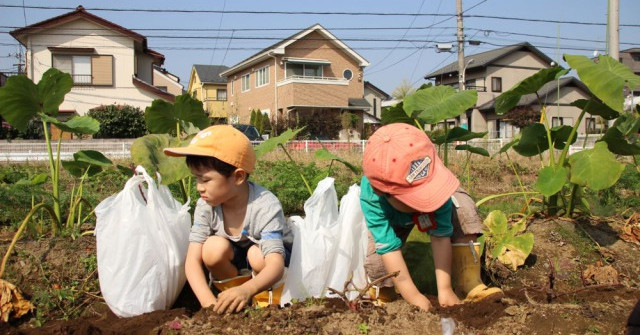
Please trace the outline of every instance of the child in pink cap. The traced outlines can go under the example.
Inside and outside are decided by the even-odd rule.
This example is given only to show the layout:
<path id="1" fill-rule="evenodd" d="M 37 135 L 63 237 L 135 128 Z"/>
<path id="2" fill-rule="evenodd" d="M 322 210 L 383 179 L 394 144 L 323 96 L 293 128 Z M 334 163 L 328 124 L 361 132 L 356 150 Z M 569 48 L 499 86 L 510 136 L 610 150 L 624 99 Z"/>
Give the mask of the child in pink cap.
<path id="1" fill-rule="evenodd" d="M 369 233 L 369 244 L 365 268 L 370 279 L 374 280 L 392 272 L 399 271 L 398 276 L 376 288 L 374 298 L 381 302 L 390 300 L 395 293 L 393 285 L 406 301 L 425 310 L 431 309 L 431 302 L 415 287 L 400 249 L 414 226 L 430 235 L 434 261 L 439 302 L 441 306 L 449 306 L 461 303 L 452 286 L 452 272 L 456 282 L 456 291 L 468 301 L 480 300 L 494 294 L 503 294 L 499 288 L 489 288 L 480 280 L 479 244 L 473 242 L 482 231 L 482 224 L 472 199 L 459 187 L 460 183 L 452 172 L 446 168 L 437 155 L 436 148 L 424 132 L 413 126 L 402 123 L 384 125 L 371 136 L 366 146 L 363 159 L 364 174 L 361 184 L 361 203 Z"/>

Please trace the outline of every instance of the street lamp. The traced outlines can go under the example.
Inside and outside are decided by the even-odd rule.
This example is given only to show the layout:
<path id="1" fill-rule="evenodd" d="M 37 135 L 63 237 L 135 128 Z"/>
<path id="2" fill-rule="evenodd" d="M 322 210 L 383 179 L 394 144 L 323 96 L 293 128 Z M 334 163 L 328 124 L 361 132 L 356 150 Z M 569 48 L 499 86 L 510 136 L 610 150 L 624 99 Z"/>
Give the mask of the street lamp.
<path id="1" fill-rule="evenodd" d="M 468 60 L 464 66 L 461 72 L 461 85 L 460 90 L 465 90 L 466 88 L 465 79 L 466 81 L 465 76 L 466 70 L 469 65 L 474 62 L 474 59 L 472 58 Z"/>

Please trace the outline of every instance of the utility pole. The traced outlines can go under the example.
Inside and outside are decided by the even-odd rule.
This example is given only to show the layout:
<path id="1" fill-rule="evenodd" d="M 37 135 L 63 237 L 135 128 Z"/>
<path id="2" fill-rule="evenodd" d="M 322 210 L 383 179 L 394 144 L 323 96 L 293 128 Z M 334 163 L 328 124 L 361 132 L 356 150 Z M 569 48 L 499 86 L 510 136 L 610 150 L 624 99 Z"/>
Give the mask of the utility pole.
<path id="1" fill-rule="evenodd" d="M 463 28 L 462 5 L 462 0 L 456 0 L 457 14 L 457 31 L 458 53 L 458 79 L 459 83 L 458 87 L 459 91 L 465 90 L 464 57 L 464 33 Z"/>
<path id="2" fill-rule="evenodd" d="M 619 61 L 619 0 L 608 0 L 608 25 L 607 29 L 608 39 L 608 50 L 609 56 L 618 61 Z"/>

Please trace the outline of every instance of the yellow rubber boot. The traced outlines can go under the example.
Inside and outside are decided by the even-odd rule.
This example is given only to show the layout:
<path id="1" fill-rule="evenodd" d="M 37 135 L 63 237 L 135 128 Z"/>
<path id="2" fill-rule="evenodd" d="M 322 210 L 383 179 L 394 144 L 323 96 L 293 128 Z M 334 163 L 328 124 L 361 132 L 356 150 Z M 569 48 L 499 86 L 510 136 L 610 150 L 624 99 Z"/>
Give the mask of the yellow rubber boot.
<path id="1" fill-rule="evenodd" d="M 234 277 L 222 280 L 216 280 L 212 281 L 213 285 L 221 292 L 227 289 L 234 287 L 239 286 L 243 284 L 252 278 L 250 273 L 245 275 L 241 275 Z"/>
<path id="2" fill-rule="evenodd" d="M 481 269 L 480 262 L 480 243 L 456 243 L 452 244 L 452 278 L 455 283 L 454 287 L 457 295 L 461 297 L 465 297 L 464 301 L 478 301 L 493 295 L 498 294 L 503 295 L 503 291 L 499 288 L 495 287 L 489 288 L 481 281 L 480 273 Z"/>

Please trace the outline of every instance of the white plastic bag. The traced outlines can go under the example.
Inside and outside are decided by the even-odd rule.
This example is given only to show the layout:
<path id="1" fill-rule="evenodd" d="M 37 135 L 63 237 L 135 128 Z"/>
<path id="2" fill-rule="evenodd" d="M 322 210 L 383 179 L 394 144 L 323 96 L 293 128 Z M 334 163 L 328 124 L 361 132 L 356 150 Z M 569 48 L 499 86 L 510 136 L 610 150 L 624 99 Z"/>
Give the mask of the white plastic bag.
<path id="1" fill-rule="evenodd" d="M 338 290 L 342 290 L 346 281 L 353 275 L 353 283 L 359 287 L 363 287 L 366 283 L 364 266 L 367 238 L 364 220 L 359 201 L 360 187 L 356 185 L 351 186 L 348 193 L 342 198 L 339 210 L 333 178 L 328 177 L 320 181 L 313 194 L 305 203 L 305 219 L 295 216 L 290 218 L 294 233 L 294 240 L 290 262 L 283 292 L 281 298 L 281 305 L 289 303 L 292 299 L 303 300 L 310 297 L 322 297 L 331 295 L 326 289 L 330 287 Z"/>
<path id="2" fill-rule="evenodd" d="M 126 184 L 122 191 L 104 200 L 95 209 L 97 219 L 95 232 L 97 244 L 97 258 L 99 281 L 102 294 L 107 304 L 114 313 L 121 317 L 130 317 L 157 310 L 167 309 L 172 305 L 185 284 L 184 262 L 186 257 L 191 221 L 188 202 L 182 205 L 173 198 L 167 186 L 162 185 L 158 186 L 142 166 L 138 166 L 135 174 Z"/>

